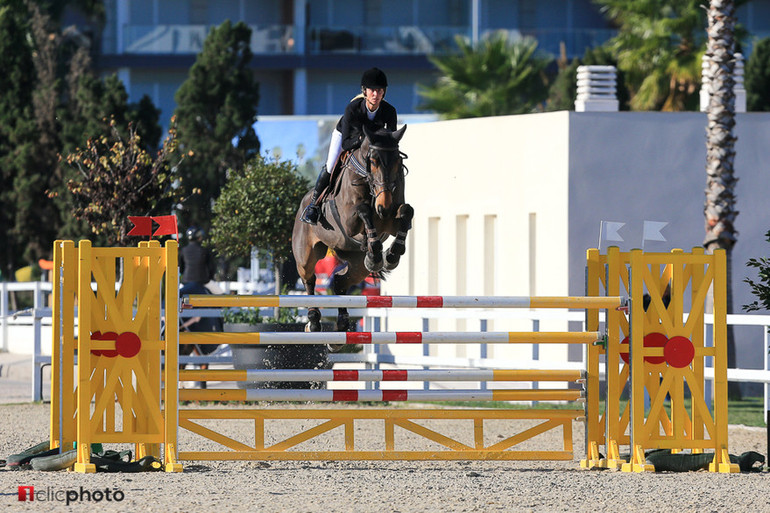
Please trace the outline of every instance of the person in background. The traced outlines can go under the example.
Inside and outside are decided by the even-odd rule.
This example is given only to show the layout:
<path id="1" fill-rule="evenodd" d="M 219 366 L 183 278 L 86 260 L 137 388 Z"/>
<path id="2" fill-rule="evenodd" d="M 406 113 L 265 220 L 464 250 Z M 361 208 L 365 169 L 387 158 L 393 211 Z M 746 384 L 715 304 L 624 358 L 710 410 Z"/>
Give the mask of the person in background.
<path id="1" fill-rule="evenodd" d="M 216 261 L 210 249 L 203 247 L 202 243 L 206 235 L 202 229 L 192 226 L 187 229 L 186 236 L 188 243 L 179 253 L 179 269 L 182 274 L 181 279 L 182 286 L 180 290 L 180 296 L 192 294 L 204 294 L 209 293 L 204 285 L 213 279 L 216 271 Z"/>

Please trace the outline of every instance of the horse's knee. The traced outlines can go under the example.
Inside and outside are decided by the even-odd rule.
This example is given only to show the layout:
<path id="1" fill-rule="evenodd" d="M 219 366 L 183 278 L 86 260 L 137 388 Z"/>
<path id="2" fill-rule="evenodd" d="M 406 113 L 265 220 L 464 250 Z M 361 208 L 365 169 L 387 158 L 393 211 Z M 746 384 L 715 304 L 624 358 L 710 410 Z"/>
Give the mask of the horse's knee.
<path id="1" fill-rule="evenodd" d="M 411 221 L 414 215 L 414 211 L 412 207 L 408 204 L 403 204 L 399 206 L 396 217 L 400 219 L 405 219 Z"/>
<path id="2" fill-rule="evenodd" d="M 397 212 L 396 218 L 400 221 L 400 231 L 407 231 L 411 229 L 412 225 L 411 223 L 414 216 L 414 211 L 412 207 L 408 204 L 402 204 L 399 208 Z"/>
<path id="3" fill-rule="evenodd" d="M 359 204 L 355 206 L 356 214 L 365 221 L 370 220 L 373 213 L 372 209 L 370 205 L 366 203 Z"/>

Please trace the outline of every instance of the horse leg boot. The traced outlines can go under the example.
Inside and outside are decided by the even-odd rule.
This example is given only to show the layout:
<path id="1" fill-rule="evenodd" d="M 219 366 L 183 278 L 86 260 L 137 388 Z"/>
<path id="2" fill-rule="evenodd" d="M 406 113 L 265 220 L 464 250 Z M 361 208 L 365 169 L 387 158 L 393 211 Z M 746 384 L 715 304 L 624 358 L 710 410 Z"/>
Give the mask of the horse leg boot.
<path id="1" fill-rule="evenodd" d="M 385 269 L 389 271 L 395 269 L 398 265 L 401 257 L 405 252 L 405 240 L 408 232 L 412 227 L 411 223 L 414 213 L 413 208 L 407 204 L 402 204 L 398 209 L 396 217 L 399 221 L 399 229 L 396 237 L 385 255 Z"/>
<path id="2" fill-rule="evenodd" d="M 319 308 L 308 308 L 308 322 L 305 327 L 305 332 L 317 332 L 321 331 L 321 314 Z M 306 281 L 303 277 L 303 282 L 307 295 L 315 295 L 315 290 L 316 278 L 315 274 L 311 274 Z"/>
<path id="3" fill-rule="evenodd" d="M 305 329 L 306 332 L 321 332 L 321 314 L 319 308 L 308 308 L 308 319 L 309 321 Z"/>
<path id="4" fill-rule="evenodd" d="M 364 263 L 367 270 L 371 272 L 378 272 L 383 268 L 382 245 L 381 241 L 378 239 L 375 227 L 373 221 L 373 212 L 369 205 L 365 204 L 357 206 L 357 213 L 364 223 L 366 232 L 367 248 Z"/>

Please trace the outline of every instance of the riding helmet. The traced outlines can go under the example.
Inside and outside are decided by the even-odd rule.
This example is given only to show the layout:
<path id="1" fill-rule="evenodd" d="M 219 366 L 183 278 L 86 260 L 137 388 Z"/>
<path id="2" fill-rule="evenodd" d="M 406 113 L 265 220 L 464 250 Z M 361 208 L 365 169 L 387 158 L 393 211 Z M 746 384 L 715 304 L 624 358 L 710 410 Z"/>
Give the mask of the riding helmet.
<path id="1" fill-rule="evenodd" d="M 190 226 L 186 232 L 186 236 L 189 241 L 198 240 L 202 240 L 205 238 L 205 234 L 204 230 L 194 226 Z"/>
<path id="2" fill-rule="evenodd" d="M 378 68 L 374 67 L 367 70 L 363 73 L 361 80 L 361 86 L 369 89 L 387 88 L 388 86 L 387 78 L 384 72 Z"/>

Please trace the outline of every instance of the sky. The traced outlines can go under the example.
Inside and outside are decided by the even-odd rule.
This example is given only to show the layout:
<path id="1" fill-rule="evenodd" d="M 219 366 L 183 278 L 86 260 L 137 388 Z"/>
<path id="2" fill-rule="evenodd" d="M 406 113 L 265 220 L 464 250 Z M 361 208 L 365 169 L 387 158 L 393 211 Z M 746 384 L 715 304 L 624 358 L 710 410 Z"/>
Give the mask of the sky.
<path id="1" fill-rule="evenodd" d="M 305 151 L 305 158 L 312 158 L 319 146 L 318 121 L 309 119 L 293 120 L 259 120 L 254 126 L 261 144 L 260 153 L 272 155 L 275 148 L 280 148 L 282 160 L 291 160 L 298 164 L 302 163 L 297 155 L 297 149 L 300 144 L 304 145 Z"/>

